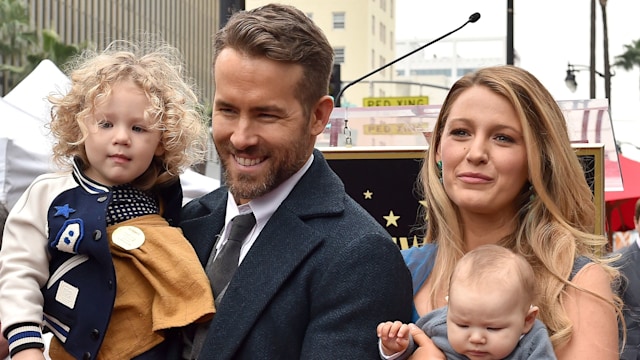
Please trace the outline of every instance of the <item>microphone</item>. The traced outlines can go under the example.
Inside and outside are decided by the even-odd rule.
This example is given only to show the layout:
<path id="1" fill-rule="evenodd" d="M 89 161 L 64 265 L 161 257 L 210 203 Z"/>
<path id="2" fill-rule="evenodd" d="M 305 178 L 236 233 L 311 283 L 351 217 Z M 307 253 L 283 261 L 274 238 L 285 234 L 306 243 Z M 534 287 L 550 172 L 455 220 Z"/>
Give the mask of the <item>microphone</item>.
<path id="1" fill-rule="evenodd" d="M 427 47 L 458 31 L 470 23 L 474 23 L 478 21 L 481 17 L 480 13 L 476 12 L 470 15 L 468 20 L 463 24 L 457 28 L 434 40 L 428 43 L 423 45 L 416 49 L 396 59 L 391 62 L 384 65 L 357 79 L 346 84 L 339 92 L 335 100 L 335 106 L 340 108 L 342 93 L 343 95 L 344 91 L 353 85 L 386 68 Z"/>

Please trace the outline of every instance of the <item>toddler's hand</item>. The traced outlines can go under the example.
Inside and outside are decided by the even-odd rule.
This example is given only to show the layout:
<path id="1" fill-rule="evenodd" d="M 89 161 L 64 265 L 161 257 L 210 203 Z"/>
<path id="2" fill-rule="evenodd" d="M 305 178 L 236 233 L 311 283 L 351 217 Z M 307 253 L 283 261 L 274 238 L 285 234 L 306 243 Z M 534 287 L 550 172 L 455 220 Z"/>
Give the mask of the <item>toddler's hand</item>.
<path id="1" fill-rule="evenodd" d="M 29 349 L 23 350 L 17 353 L 10 359 L 14 360 L 44 360 L 45 358 L 42 350 L 40 349 L 30 348 L 32 349 Z"/>

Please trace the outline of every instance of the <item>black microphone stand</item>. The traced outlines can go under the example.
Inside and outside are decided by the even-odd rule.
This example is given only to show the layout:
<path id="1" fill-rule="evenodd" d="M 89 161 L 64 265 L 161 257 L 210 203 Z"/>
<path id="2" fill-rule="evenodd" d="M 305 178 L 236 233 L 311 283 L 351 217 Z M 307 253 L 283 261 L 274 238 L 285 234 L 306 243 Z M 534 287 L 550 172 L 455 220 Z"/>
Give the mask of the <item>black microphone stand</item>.
<path id="1" fill-rule="evenodd" d="M 342 95 L 346 89 L 357 83 L 382 70 L 413 54 L 442 39 L 458 31 L 464 27 L 469 23 L 474 23 L 480 18 L 480 14 L 476 12 L 477 13 L 472 14 L 466 22 L 459 27 L 432 41 L 428 43 L 423 45 L 383 66 L 378 68 L 359 78 L 349 83 L 344 87 L 340 90 L 335 100 L 335 107 L 340 107 Z"/>

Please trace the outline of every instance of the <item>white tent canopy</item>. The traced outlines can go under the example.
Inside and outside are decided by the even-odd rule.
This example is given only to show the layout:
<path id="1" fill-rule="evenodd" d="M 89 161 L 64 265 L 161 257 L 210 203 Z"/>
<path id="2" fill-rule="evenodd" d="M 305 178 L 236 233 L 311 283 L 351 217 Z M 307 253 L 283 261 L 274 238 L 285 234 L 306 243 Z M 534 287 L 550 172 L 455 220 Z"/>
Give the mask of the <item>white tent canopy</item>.
<path id="1" fill-rule="evenodd" d="M 51 150 L 53 142 L 47 126 L 50 120 L 50 114 L 51 106 L 47 99 L 50 94 L 62 94 L 69 90 L 70 80 L 49 60 L 43 60 L 34 70 L 9 93 L 5 97 L 0 99 L 0 202 L 10 209 L 30 184 L 38 175 L 56 170 L 51 158 Z M 181 177 L 185 201 L 211 191 L 219 186 L 219 181 L 187 169 Z"/>
<path id="2" fill-rule="evenodd" d="M 50 104 L 47 100 L 47 97 L 52 94 L 65 94 L 69 89 L 70 85 L 70 81 L 66 75 L 60 71 L 54 63 L 47 59 L 45 59 L 24 79 L 9 92 L 3 99 L 9 103 L 38 119 L 44 123 L 48 123 L 50 119 Z"/>
<path id="3" fill-rule="evenodd" d="M 50 104 L 47 100 L 47 96 L 54 92 L 63 93 L 67 91 L 70 83 L 69 79 L 49 60 L 44 60 L 22 81 L 0 101 L 0 201 L 10 209 L 35 177 L 43 173 L 52 171 L 56 169 L 51 160 L 51 147 L 53 143 L 46 126 L 50 118 Z"/>
<path id="4" fill-rule="evenodd" d="M 40 120 L 17 108 L 0 98 L 0 202 L 10 209 L 35 177 L 45 172 L 55 171 L 55 169 L 51 162 L 51 147 L 52 143 L 46 133 L 45 123 Z"/>

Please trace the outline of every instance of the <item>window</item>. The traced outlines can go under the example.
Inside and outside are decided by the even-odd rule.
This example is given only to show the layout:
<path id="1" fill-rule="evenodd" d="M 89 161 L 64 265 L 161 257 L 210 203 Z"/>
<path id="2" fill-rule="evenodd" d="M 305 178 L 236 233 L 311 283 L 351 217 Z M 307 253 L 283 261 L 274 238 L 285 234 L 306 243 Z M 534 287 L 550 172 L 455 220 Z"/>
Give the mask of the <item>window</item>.
<path id="1" fill-rule="evenodd" d="M 375 15 L 372 15 L 372 24 L 371 28 L 372 32 L 372 35 L 375 35 L 375 26 L 376 24 L 375 19 Z"/>
<path id="2" fill-rule="evenodd" d="M 334 63 L 337 64 L 344 64 L 345 60 L 345 48 L 343 47 L 338 47 L 334 48 Z"/>
<path id="3" fill-rule="evenodd" d="M 343 12 L 334 12 L 333 15 L 333 29 L 344 29 L 345 27 L 345 13 Z"/>
<path id="4" fill-rule="evenodd" d="M 383 44 L 386 43 L 386 27 L 381 21 L 380 23 L 380 40 Z"/>
<path id="5" fill-rule="evenodd" d="M 384 67 L 382 66 L 386 65 L 386 59 L 382 56 L 380 56 L 379 59 L 380 67 Z M 380 74 L 384 76 L 385 74 L 385 70 L 387 69 L 384 69 L 380 71 Z"/>
<path id="6" fill-rule="evenodd" d="M 394 32 L 392 31 L 390 31 L 390 48 L 392 51 L 394 47 L 394 43 L 395 39 L 394 36 Z"/>
<path id="7" fill-rule="evenodd" d="M 371 51 L 371 67 L 372 69 L 376 68 L 375 63 L 375 51 L 373 48 Z"/>
<path id="8" fill-rule="evenodd" d="M 380 8 L 384 11 L 386 11 L 386 0 L 380 0 Z"/>
<path id="9" fill-rule="evenodd" d="M 389 3 L 390 9 L 390 16 L 392 20 L 394 17 L 394 0 L 390 0 L 390 5 Z"/>
<path id="10" fill-rule="evenodd" d="M 457 70 L 457 75 L 459 76 L 463 76 L 476 70 L 472 68 L 460 68 L 458 69 Z"/>
<path id="11" fill-rule="evenodd" d="M 410 71 L 410 76 L 427 76 L 442 75 L 450 77 L 452 72 L 451 73 L 451 69 L 413 69 L 411 70 Z"/>

